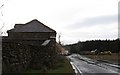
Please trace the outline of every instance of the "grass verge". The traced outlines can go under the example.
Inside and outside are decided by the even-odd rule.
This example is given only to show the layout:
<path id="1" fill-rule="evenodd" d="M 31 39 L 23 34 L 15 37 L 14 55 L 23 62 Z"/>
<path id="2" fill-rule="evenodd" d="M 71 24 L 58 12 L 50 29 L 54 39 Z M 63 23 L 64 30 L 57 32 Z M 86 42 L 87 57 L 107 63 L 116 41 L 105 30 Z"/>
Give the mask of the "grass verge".
<path id="1" fill-rule="evenodd" d="M 24 75 L 30 75 L 28 74 L 33 75 L 37 75 L 35 74 L 40 75 L 60 75 L 58 74 L 63 75 L 74 75 L 74 72 L 72 67 L 70 63 L 66 57 L 62 56 L 59 61 L 56 65 L 56 67 L 52 67 L 54 68 L 48 70 L 45 72 L 44 72 L 41 70 L 30 70 L 24 73 Z"/>
<path id="2" fill-rule="evenodd" d="M 74 73 L 73 69 L 69 61 L 64 57 L 63 59 L 63 63 L 62 61 L 61 66 L 57 67 L 59 68 L 49 70 L 47 73 Z"/>

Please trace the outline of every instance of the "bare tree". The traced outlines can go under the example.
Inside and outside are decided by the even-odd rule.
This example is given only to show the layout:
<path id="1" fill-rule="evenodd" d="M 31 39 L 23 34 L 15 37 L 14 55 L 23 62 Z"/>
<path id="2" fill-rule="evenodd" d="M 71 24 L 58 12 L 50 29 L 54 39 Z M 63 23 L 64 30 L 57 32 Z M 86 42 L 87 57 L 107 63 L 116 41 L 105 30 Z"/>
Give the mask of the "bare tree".
<path id="1" fill-rule="evenodd" d="M 0 37 L 3 33 L 4 34 L 6 33 L 1 30 L 4 28 L 5 24 L 3 20 L 2 19 L 3 15 L 4 17 L 2 9 L 4 7 L 5 3 L 3 2 L 1 6 L 0 4 L 0 17 L 2 24 L 0 28 Z M 4 1 L 6 0 L 2 0 Z M 1 2 L 2 2 L 2 1 L 1 0 Z"/>

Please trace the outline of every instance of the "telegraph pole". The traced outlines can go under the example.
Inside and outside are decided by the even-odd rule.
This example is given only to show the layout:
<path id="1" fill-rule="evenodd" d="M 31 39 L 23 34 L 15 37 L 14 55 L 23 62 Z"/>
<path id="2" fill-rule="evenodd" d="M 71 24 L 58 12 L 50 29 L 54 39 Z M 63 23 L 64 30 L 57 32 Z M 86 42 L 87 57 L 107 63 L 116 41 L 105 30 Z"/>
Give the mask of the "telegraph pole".
<path id="1" fill-rule="evenodd" d="M 61 40 L 60 42 L 61 34 L 58 35 L 59 44 L 61 45 Z"/>

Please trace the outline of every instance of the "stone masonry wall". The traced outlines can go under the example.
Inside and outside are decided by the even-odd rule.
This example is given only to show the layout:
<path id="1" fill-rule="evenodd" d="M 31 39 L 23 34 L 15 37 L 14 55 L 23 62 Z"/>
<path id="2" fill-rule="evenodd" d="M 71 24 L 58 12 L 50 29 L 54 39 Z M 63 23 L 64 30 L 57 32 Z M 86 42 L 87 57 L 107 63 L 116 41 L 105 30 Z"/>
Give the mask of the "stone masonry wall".
<path id="1" fill-rule="evenodd" d="M 33 46 L 22 43 L 22 44 L 15 42 L 3 42 L 2 48 L 3 47 L 2 53 L 3 61 L 2 66 L 3 64 L 3 69 L 2 73 L 4 74 L 5 73 L 20 73 L 26 71 L 30 69 L 41 69 L 45 70 L 52 67 L 55 63 L 54 61 L 55 61 L 56 54 L 57 54 L 55 50 L 55 44 L 54 46 L 55 42 L 54 41 L 50 42 L 47 46 L 39 46 L 37 45 Z"/>

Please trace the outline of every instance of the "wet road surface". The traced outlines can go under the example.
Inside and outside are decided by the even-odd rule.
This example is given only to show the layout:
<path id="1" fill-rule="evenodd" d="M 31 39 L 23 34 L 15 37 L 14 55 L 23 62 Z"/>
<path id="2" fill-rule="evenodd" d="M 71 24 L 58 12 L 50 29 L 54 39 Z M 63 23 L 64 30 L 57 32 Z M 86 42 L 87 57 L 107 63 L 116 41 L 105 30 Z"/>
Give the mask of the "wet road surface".
<path id="1" fill-rule="evenodd" d="M 113 67 L 112 64 L 107 63 L 93 60 L 82 56 L 77 54 L 73 54 L 67 57 L 69 58 L 69 59 L 72 64 L 73 65 L 74 65 L 77 71 L 81 71 L 76 73 L 78 74 L 76 75 L 120 75 L 119 70 L 120 72 L 120 69 L 116 67 Z"/>

